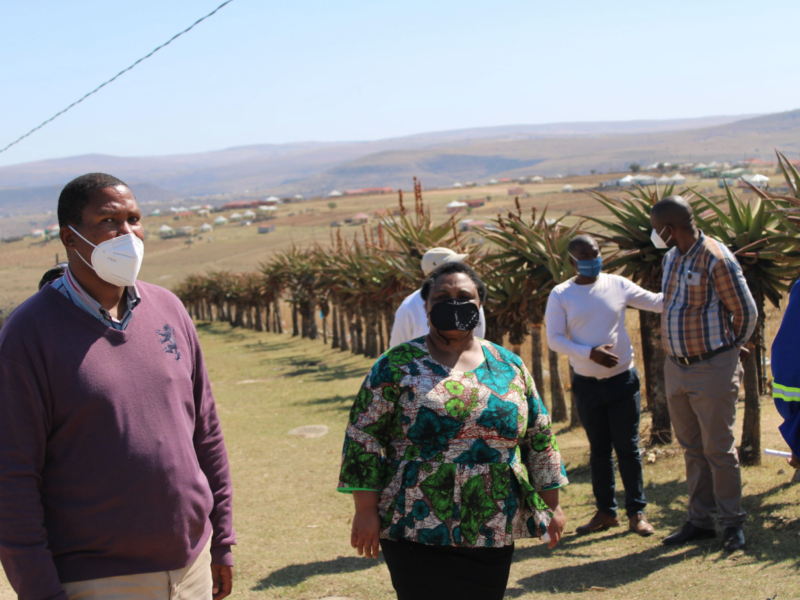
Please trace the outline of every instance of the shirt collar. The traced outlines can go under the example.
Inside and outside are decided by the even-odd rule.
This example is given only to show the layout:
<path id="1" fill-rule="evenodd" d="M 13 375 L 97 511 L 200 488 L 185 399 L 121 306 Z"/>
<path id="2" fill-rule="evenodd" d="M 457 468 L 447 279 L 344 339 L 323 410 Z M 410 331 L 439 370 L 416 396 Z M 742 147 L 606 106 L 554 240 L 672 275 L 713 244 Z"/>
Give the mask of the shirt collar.
<path id="1" fill-rule="evenodd" d="M 703 245 L 705 236 L 702 231 L 698 230 L 699 234 L 697 240 L 689 250 L 684 255 L 680 255 L 680 252 L 678 252 L 680 258 L 684 260 L 692 257 L 698 253 Z"/>
<path id="2" fill-rule="evenodd" d="M 80 297 L 84 303 L 90 307 L 104 318 L 110 321 L 122 321 L 113 318 L 108 311 L 104 308 L 91 296 L 85 291 L 71 273 L 71 271 L 68 266 L 62 279 L 70 292 Z M 141 302 L 141 297 L 135 285 L 126 287 L 126 312 L 131 311 Z"/>

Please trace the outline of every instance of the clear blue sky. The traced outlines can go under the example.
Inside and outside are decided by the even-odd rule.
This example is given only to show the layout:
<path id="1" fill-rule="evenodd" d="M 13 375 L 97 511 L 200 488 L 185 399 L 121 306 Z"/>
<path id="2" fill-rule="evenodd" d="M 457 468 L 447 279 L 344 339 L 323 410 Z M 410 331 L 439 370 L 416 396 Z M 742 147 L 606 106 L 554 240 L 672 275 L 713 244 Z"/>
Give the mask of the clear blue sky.
<path id="1" fill-rule="evenodd" d="M 575 121 L 655 119 L 776 112 L 800 107 L 800 80 L 796 76 L 797 31 L 800 24 L 800 1 L 788 0 L 766 2 L 706 0 L 655 2 L 641 1 L 421 0 L 238 0 L 47 127 L 0 156 L 0 165 L 95 152 L 128 156 L 204 151 L 241 145 L 312 140 L 363 140 L 466 127 Z M 0 22 L 0 148 L 21 135 L 216 7 L 222 0 L 140 0 L 136 2 L 32 0 L 5 4 Z"/>

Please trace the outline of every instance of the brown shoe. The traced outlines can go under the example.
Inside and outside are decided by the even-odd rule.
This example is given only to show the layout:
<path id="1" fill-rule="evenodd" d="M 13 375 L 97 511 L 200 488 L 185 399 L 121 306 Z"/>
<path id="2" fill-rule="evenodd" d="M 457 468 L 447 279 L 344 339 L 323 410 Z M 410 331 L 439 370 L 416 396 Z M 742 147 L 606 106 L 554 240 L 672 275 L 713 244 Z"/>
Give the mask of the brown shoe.
<path id="1" fill-rule="evenodd" d="M 654 534 L 654 528 L 647 520 L 643 513 L 637 513 L 629 517 L 629 531 L 642 536 L 648 536 Z"/>
<path id="2" fill-rule="evenodd" d="M 601 511 L 597 511 L 590 521 L 585 525 L 580 526 L 576 528 L 576 533 L 579 535 L 585 535 L 589 533 L 606 530 L 610 527 L 619 525 L 619 518 L 607 514 Z"/>

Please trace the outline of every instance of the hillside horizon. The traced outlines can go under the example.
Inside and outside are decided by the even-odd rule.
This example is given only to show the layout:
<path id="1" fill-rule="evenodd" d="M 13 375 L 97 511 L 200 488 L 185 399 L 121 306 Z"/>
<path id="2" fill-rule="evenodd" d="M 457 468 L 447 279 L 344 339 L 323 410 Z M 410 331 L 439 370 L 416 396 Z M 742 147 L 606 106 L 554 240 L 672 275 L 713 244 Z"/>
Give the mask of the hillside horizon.
<path id="1" fill-rule="evenodd" d="M 773 160 L 775 147 L 793 157 L 800 154 L 800 110 L 768 115 L 717 116 L 688 119 L 511 125 L 430 132 L 382 140 L 355 142 L 301 142 L 285 144 L 257 144 L 200 153 L 144 157 L 124 157 L 96 154 L 60 158 L 0 167 L 0 214 L 22 214 L 19 209 L 34 211 L 53 194 L 53 190 L 79 174 L 95 171 L 109 172 L 132 184 L 149 185 L 147 196 L 159 201 L 217 194 L 290 195 L 320 196 L 333 190 L 377 186 L 406 187 L 415 175 L 428 186 L 445 186 L 460 181 L 539 175 L 548 176 L 625 170 L 630 163 L 736 160 L 752 157 Z"/>

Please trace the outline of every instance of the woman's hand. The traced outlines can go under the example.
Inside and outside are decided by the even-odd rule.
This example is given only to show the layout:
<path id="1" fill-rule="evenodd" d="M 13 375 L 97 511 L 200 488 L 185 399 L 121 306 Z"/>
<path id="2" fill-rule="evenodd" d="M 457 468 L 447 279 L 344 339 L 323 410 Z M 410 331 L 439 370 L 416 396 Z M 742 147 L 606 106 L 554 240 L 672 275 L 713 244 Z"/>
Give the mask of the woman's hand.
<path id="1" fill-rule="evenodd" d="M 555 547 L 561 539 L 566 520 L 565 516 L 559 504 L 553 510 L 553 517 L 547 529 L 550 539 L 548 549 L 551 549 Z"/>
<path id="2" fill-rule="evenodd" d="M 377 558 L 379 550 L 380 519 L 377 508 L 378 498 L 378 493 L 371 491 L 354 491 L 353 495 L 356 508 L 351 530 L 351 546 L 357 550 L 358 555 L 368 558 Z"/>
<path id="3" fill-rule="evenodd" d="M 540 491 L 539 494 L 542 499 L 553 512 L 553 516 L 547 530 L 550 537 L 548 548 L 551 549 L 555 547 L 561 539 L 566 519 L 559 503 L 559 489 L 553 489 Z"/>
<path id="4" fill-rule="evenodd" d="M 379 549 L 380 520 L 376 508 L 375 510 L 362 512 L 356 511 L 352 524 L 351 537 L 351 546 L 356 549 L 359 556 L 364 556 L 367 558 L 377 558 Z"/>

